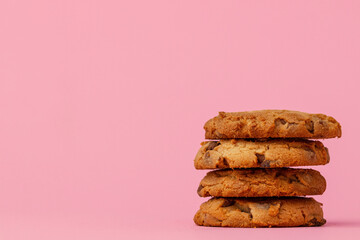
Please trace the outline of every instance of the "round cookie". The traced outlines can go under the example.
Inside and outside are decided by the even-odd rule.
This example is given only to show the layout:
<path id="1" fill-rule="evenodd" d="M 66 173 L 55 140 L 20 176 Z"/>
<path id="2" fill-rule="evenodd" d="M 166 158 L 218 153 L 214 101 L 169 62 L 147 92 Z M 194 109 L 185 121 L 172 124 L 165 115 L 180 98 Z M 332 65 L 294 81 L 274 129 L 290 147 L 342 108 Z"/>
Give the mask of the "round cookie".
<path id="1" fill-rule="evenodd" d="M 320 226 L 326 223 L 326 221 L 323 217 L 322 204 L 316 201 L 312 198 L 299 198 L 295 197 L 293 198 L 213 198 L 201 205 L 199 210 L 194 217 L 194 222 L 198 225 L 204 226 L 223 227 L 284 227 L 307 226 Z"/>
<path id="2" fill-rule="evenodd" d="M 326 180 L 319 172 L 311 169 L 295 169 L 285 168 L 263 169 L 259 168 L 257 169 L 238 169 L 234 170 L 230 169 L 226 170 L 218 170 L 209 172 L 201 181 L 198 190 L 199 196 L 204 197 L 210 196 L 219 197 L 263 197 L 286 196 L 320 195 L 326 190 Z"/>
<path id="3" fill-rule="evenodd" d="M 239 112 L 219 112 L 219 115 L 207 121 L 204 126 L 206 139 L 217 139 L 240 138 L 308 138 L 319 139 L 341 137 L 341 126 L 334 118 L 321 114 L 311 114 L 302 112 L 285 110 L 259 110 L 261 111 Z"/>
<path id="4" fill-rule="evenodd" d="M 230 139 L 232 140 L 209 141 L 201 143 L 201 147 L 195 157 L 194 164 L 196 169 L 234 168 L 274 168 L 294 166 L 324 165 L 328 163 L 330 158 L 326 147 L 321 142 L 317 141 L 294 139 L 276 139 L 265 141 L 254 140 Z"/>

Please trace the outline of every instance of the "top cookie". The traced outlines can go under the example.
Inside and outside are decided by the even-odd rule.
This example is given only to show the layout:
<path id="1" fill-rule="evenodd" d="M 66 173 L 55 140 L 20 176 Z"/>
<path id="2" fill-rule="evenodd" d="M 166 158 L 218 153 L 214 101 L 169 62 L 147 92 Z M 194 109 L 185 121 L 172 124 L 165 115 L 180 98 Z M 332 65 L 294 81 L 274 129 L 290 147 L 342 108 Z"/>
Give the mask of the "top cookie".
<path id="1" fill-rule="evenodd" d="M 311 114 L 302 112 L 285 110 L 259 110 L 261 111 L 239 112 L 219 112 L 219 115 L 207 121 L 204 126 L 206 139 L 217 139 L 240 138 L 296 138 L 319 139 L 341 137 L 341 126 L 334 118 L 321 114 Z"/>

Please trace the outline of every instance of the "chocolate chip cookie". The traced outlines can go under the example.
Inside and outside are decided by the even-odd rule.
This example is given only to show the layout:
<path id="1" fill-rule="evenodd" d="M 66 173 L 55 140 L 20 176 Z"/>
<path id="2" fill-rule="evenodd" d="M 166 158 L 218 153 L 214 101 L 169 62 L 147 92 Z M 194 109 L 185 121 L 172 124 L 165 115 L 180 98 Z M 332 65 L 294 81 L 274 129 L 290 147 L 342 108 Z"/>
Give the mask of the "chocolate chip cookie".
<path id="1" fill-rule="evenodd" d="M 321 114 L 311 114 L 302 112 L 285 110 L 259 110 L 261 111 L 239 112 L 219 112 L 219 115 L 207 121 L 204 127 L 206 139 L 218 139 L 241 138 L 306 138 L 319 139 L 341 137 L 341 126 L 334 118 Z"/>
<path id="2" fill-rule="evenodd" d="M 294 139 L 274 139 L 266 141 L 253 140 L 229 139 L 230 140 L 211 141 L 203 142 L 195 158 L 194 163 L 196 169 L 234 168 L 274 168 L 294 166 L 319 165 L 323 165 L 328 163 L 330 158 L 326 147 L 321 142 L 317 141 Z"/>
<path id="3" fill-rule="evenodd" d="M 322 226 L 326 221 L 323 217 L 322 204 L 316 201 L 312 198 L 306 198 L 294 197 L 292 198 L 213 198 L 201 205 L 199 210 L 194 217 L 194 222 L 198 225 L 204 226 L 225 227 L 284 227 L 307 226 Z"/>
<path id="4" fill-rule="evenodd" d="M 198 190 L 199 196 L 204 197 L 210 196 L 219 197 L 263 197 L 286 196 L 320 195 L 326 190 L 326 180 L 318 171 L 310 169 L 297 169 L 285 168 L 263 169 L 259 168 L 257 169 L 233 169 L 211 171 L 201 180 Z"/>

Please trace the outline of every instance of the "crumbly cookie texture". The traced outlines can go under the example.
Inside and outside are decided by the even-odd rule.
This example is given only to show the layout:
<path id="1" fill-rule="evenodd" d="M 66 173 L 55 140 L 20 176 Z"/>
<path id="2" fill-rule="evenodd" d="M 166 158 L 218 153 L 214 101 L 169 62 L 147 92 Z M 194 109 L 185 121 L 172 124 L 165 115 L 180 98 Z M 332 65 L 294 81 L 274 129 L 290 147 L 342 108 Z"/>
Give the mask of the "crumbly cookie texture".
<path id="1" fill-rule="evenodd" d="M 285 168 L 263 169 L 257 168 L 259 169 L 233 169 L 211 171 L 201 180 L 198 190 L 199 196 L 204 197 L 210 196 L 219 197 L 263 197 L 286 196 L 320 195 L 326 190 L 326 180 L 319 172 L 311 169 L 295 169 Z"/>
<path id="2" fill-rule="evenodd" d="M 201 205 L 199 210 L 194 217 L 194 222 L 198 225 L 204 226 L 223 227 L 285 227 L 308 226 L 320 226 L 326 223 L 326 221 L 323 217 L 322 204 L 316 201 L 312 198 L 299 198 L 295 197 L 293 198 L 213 198 Z"/>
<path id="3" fill-rule="evenodd" d="M 311 114 L 302 112 L 285 110 L 259 110 L 261 111 L 239 112 L 219 112 L 219 115 L 207 121 L 204 127 L 206 139 L 218 139 L 241 138 L 308 138 L 319 139 L 341 137 L 341 126 L 334 118 L 321 114 Z"/>
<path id="4" fill-rule="evenodd" d="M 294 166 L 320 165 L 324 165 L 328 163 L 330 159 L 327 149 L 321 142 L 317 141 L 294 139 L 276 139 L 265 141 L 254 140 L 230 139 L 232 140 L 209 141 L 201 143 L 201 147 L 195 157 L 194 164 L 196 169 L 234 168 L 274 168 Z"/>

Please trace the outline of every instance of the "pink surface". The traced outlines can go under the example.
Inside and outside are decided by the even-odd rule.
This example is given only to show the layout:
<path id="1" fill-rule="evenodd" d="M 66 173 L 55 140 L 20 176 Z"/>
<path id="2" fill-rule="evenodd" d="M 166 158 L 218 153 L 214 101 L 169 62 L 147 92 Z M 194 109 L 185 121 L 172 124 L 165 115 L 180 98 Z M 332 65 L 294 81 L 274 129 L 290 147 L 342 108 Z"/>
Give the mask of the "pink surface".
<path id="1" fill-rule="evenodd" d="M 2 0 L 0 7 L 0 239 L 231 239 L 249 237 L 276 237 L 280 239 L 302 239 L 310 237 L 360 239 L 360 195 L 358 181 L 360 163 L 358 155 L 360 128 L 359 120 L 360 38 L 360 1 L 118 1 L 18 1 Z M 323 141 L 330 151 L 331 161 L 329 165 L 316 168 L 326 177 L 328 184 L 327 192 L 315 198 L 324 203 L 324 211 L 328 224 L 320 228 L 274 229 L 234 229 L 204 228 L 195 226 L 192 219 L 201 202 L 206 201 L 196 195 L 197 184 L 207 171 L 196 171 L 193 166 L 193 159 L 204 137 L 203 123 L 218 112 L 269 109 L 290 109 L 316 113 L 325 113 L 333 116 L 343 125 L 343 138 Z"/>

